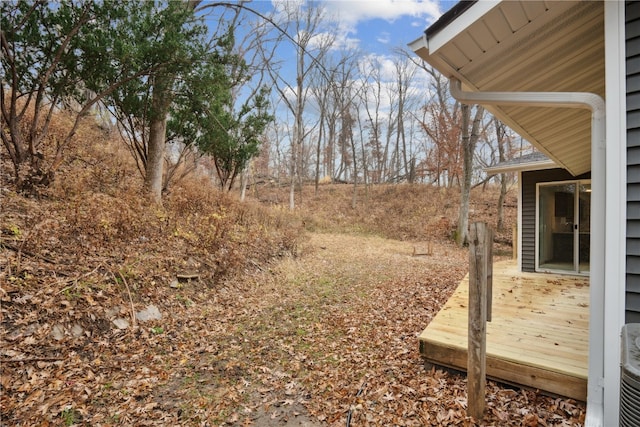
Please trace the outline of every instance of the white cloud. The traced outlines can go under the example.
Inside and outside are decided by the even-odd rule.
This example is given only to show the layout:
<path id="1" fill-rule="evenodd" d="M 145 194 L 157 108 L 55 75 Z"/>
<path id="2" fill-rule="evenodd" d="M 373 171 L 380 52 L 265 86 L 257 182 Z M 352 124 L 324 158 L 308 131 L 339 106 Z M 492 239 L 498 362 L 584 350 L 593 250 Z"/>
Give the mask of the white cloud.
<path id="1" fill-rule="evenodd" d="M 390 40 L 390 34 L 387 32 L 382 32 L 376 37 L 376 41 L 383 44 L 388 44 Z"/>
<path id="2" fill-rule="evenodd" d="M 359 22 L 377 18 L 392 21 L 404 16 L 409 16 L 425 19 L 424 24 L 428 21 L 431 22 L 441 15 L 441 11 L 437 0 L 328 0 L 323 3 L 329 12 L 338 16 L 342 25 L 354 28 Z"/>
<path id="3" fill-rule="evenodd" d="M 360 40 L 351 36 L 347 33 L 343 32 L 335 33 L 329 33 L 325 32 L 323 33 L 319 33 L 311 38 L 309 44 L 310 48 L 315 49 L 323 48 L 323 46 L 329 46 L 330 50 L 337 51 L 346 51 L 355 49 L 360 45 Z"/>

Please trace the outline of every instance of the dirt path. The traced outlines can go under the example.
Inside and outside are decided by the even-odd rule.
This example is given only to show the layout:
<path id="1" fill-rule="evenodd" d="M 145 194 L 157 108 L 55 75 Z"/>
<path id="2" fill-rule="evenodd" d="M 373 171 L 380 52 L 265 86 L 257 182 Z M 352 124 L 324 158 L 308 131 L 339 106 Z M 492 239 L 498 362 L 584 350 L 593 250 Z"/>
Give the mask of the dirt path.
<path id="1" fill-rule="evenodd" d="M 344 425 L 348 416 L 354 425 L 361 425 L 367 415 L 374 424 L 394 423 L 390 415 L 411 401 L 395 397 L 418 392 L 409 385 L 425 374 L 417 350 L 417 336 L 446 299 L 464 273 L 465 255 L 453 246 L 430 245 L 431 256 L 413 257 L 414 244 L 373 237 L 333 234 L 309 234 L 299 248 L 300 256 L 294 259 L 285 259 L 270 272 L 252 278 L 255 299 L 251 302 L 252 311 L 236 319 L 251 347 L 260 349 L 260 357 L 247 362 L 265 364 L 264 373 L 258 375 L 263 394 L 253 422 L 257 425 Z M 367 414 L 365 408 L 368 404 L 376 410 Z M 380 418 L 380 410 L 390 413 Z M 419 250 L 428 248 L 424 243 Z"/>

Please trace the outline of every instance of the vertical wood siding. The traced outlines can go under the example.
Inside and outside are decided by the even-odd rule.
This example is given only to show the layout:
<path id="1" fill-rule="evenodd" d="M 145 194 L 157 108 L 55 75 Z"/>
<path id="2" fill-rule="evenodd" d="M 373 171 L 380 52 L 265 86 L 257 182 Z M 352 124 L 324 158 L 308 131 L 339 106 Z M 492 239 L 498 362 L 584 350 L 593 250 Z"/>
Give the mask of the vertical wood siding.
<path id="1" fill-rule="evenodd" d="M 522 270 L 528 272 L 535 272 L 535 247 L 536 231 L 535 227 L 536 213 L 536 184 L 543 182 L 565 181 L 569 180 L 590 179 L 590 173 L 575 177 L 565 170 L 559 168 L 555 169 L 522 172 L 522 257 Z"/>
<path id="2" fill-rule="evenodd" d="M 626 2 L 626 85 L 627 151 L 627 218 L 626 257 L 626 323 L 640 323 L 640 2 Z"/>

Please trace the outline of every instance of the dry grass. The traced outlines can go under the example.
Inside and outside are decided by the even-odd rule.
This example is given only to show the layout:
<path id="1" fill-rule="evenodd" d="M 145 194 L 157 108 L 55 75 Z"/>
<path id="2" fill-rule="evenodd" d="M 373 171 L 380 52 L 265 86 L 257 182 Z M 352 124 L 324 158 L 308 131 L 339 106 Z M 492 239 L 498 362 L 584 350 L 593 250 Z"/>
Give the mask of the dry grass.
<path id="1" fill-rule="evenodd" d="M 310 231 L 351 233 L 369 235 L 376 235 L 392 239 L 419 242 L 436 242 L 453 240 L 456 231 L 460 194 L 458 188 L 440 188 L 429 185 L 415 184 L 385 185 L 373 186 L 368 188 L 358 187 L 355 209 L 352 204 L 353 196 L 353 186 L 327 184 L 319 187 L 317 195 L 312 185 L 304 188 L 296 194 L 297 207 L 295 213 Z M 493 187 L 473 189 L 470 206 L 470 222 L 485 221 L 495 230 L 497 221 L 497 212 L 498 190 Z M 496 240 L 508 244 L 501 249 L 507 250 L 512 241 L 512 227 L 515 226 L 517 208 L 516 189 L 512 188 L 508 193 L 505 204 L 504 229 L 496 231 Z M 250 192 L 253 198 L 271 206 L 277 206 L 285 210 L 288 205 L 288 189 L 275 187 L 263 186 Z"/>

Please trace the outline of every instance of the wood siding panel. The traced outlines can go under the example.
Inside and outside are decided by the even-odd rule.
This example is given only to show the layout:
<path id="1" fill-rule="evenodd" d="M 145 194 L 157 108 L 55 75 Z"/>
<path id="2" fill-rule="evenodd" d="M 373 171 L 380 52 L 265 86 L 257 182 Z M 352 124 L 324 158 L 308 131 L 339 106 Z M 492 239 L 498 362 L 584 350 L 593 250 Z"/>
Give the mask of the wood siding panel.
<path id="1" fill-rule="evenodd" d="M 627 221 L 627 237 L 633 239 L 640 238 L 640 221 L 636 220 L 632 221 Z"/>
<path id="2" fill-rule="evenodd" d="M 629 148 L 636 147 L 640 147 L 640 128 L 635 128 L 637 129 L 629 129 L 627 133 L 627 147 Z"/>
<path id="3" fill-rule="evenodd" d="M 628 201 L 627 204 L 627 219 L 630 220 L 640 220 L 640 202 L 634 201 Z"/>
<path id="4" fill-rule="evenodd" d="M 640 92 L 634 92 L 628 94 L 626 99 L 627 101 L 627 111 L 630 112 L 637 112 L 640 108 Z"/>
<path id="5" fill-rule="evenodd" d="M 627 255 L 626 259 L 627 265 L 627 274 L 640 275 L 640 257 Z"/>
<path id="6" fill-rule="evenodd" d="M 522 270 L 528 272 L 535 272 L 535 247 L 536 231 L 535 227 L 537 198 L 536 197 L 536 184 L 538 183 L 585 179 L 590 179 L 590 173 L 575 177 L 565 170 L 559 168 L 555 169 L 522 172 Z"/>
<path id="7" fill-rule="evenodd" d="M 636 202 L 640 201 L 640 184 L 636 183 L 627 183 L 627 202 Z"/>
<path id="8" fill-rule="evenodd" d="M 627 256 L 640 256 L 640 238 L 629 238 L 628 236 L 626 243 L 626 248 Z M 639 283 L 640 282 L 640 278 L 638 278 Z"/>
<path id="9" fill-rule="evenodd" d="M 626 279 L 627 283 L 627 288 L 637 293 L 640 293 L 640 276 L 636 275 L 630 275 L 628 274 Z"/>
<path id="10" fill-rule="evenodd" d="M 626 26 L 625 30 L 626 42 L 626 59 L 627 93 L 626 100 L 627 122 L 627 205 L 626 270 L 626 322 L 640 322 L 640 181 L 640 40 L 640 2 L 627 2 L 625 11 L 626 17 Z"/>
<path id="11" fill-rule="evenodd" d="M 630 183 L 640 183 L 640 165 L 629 165 L 627 168 L 627 182 Z"/>
<path id="12" fill-rule="evenodd" d="M 640 128 L 640 111 L 628 111 L 627 114 L 627 123 L 630 128 Z"/>
<path id="13" fill-rule="evenodd" d="M 635 74 L 637 75 L 629 75 L 627 78 L 627 92 L 635 92 L 640 90 L 640 74 Z"/>

